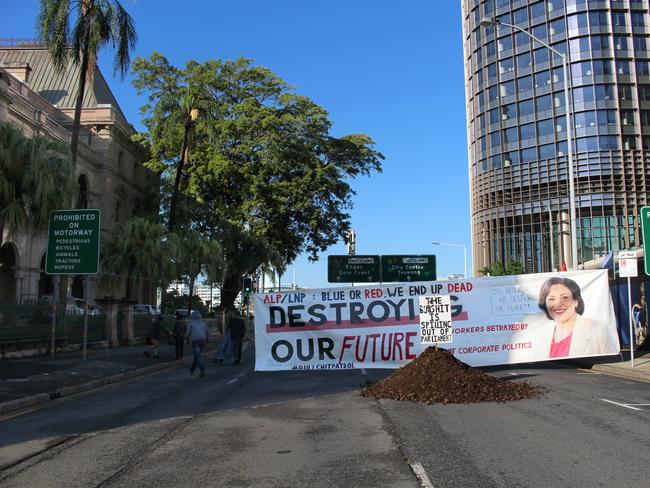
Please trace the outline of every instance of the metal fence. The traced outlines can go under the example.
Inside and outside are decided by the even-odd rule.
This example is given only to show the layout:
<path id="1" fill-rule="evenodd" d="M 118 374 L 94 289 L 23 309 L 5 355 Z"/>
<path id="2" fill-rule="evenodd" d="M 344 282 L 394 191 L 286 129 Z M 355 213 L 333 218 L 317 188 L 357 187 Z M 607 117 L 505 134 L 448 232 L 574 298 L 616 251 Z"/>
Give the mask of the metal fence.
<path id="1" fill-rule="evenodd" d="M 50 343 L 52 339 L 52 332 L 54 309 L 52 305 L 24 304 L 0 304 L 0 344 L 14 344 L 40 342 Z M 79 344 L 83 343 L 84 315 L 63 310 L 58 310 L 54 326 L 55 341 L 59 344 Z M 88 314 L 88 342 L 109 340 L 107 322 L 108 318 L 106 314 Z M 157 316 L 148 314 L 132 314 L 132 338 L 143 340 L 150 332 L 153 321 L 157 320 Z M 118 344 L 122 344 L 126 338 L 124 330 L 125 311 L 119 310 L 116 317 L 117 337 Z M 211 331 L 216 334 L 223 332 L 223 317 L 218 316 L 206 321 Z M 163 328 L 171 334 L 174 327 L 174 318 L 170 316 L 163 316 Z M 169 338 L 163 333 L 161 339 L 165 341 Z"/>
<path id="2" fill-rule="evenodd" d="M 51 305 L 22 305 L 0 304 L 0 343 L 51 341 L 52 332 L 54 309 Z M 84 316 L 81 314 L 59 311 L 54 322 L 54 332 L 57 342 L 63 341 L 70 344 L 78 344 L 83 342 Z M 88 341 L 97 341 L 106 340 L 106 314 L 90 314 L 88 318 Z"/>

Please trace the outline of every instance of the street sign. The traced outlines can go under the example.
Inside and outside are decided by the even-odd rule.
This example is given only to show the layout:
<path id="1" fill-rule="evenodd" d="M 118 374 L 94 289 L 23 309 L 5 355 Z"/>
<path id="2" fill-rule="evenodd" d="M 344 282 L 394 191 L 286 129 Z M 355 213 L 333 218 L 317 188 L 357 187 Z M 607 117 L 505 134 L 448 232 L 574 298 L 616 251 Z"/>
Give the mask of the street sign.
<path id="1" fill-rule="evenodd" d="M 636 259 L 636 252 L 634 251 L 619 251 L 617 255 L 619 259 Z"/>
<path id="2" fill-rule="evenodd" d="M 73 210 L 58 210 L 50 212 L 45 272 L 50 275 L 63 275 L 96 274 L 99 269 L 100 215 L 100 209 L 77 209 Z"/>
<path id="3" fill-rule="evenodd" d="M 637 277 L 638 275 L 637 263 L 637 259 L 623 258 L 625 259 L 619 259 L 619 277 Z"/>
<path id="4" fill-rule="evenodd" d="M 381 255 L 382 270 L 381 281 L 386 282 L 436 281 L 436 260 L 435 255 Z"/>
<path id="5" fill-rule="evenodd" d="M 328 282 L 333 283 L 362 283 L 377 282 L 381 281 L 380 270 L 380 255 L 356 255 L 352 256 L 344 255 L 330 255 L 328 258 Z"/>
<path id="6" fill-rule="evenodd" d="M 644 266 L 646 275 L 650 275 L 650 206 L 645 206 L 641 208 L 640 216 L 641 214 L 641 225 L 643 238 L 644 254 Z"/>

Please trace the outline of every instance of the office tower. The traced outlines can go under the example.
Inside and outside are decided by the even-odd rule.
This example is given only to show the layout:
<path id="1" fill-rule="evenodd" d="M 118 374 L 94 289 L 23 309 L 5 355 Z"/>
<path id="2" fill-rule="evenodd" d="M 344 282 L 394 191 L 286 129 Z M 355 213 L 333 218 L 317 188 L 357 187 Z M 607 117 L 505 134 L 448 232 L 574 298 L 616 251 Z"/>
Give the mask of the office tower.
<path id="1" fill-rule="evenodd" d="M 518 260 L 527 272 L 543 272 L 571 265 L 571 255 L 567 136 L 562 58 L 524 33 L 504 25 L 481 26 L 481 20 L 518 26 L 568 56 L 571 87 L 570 115 L 573 122 L 577 255 L 579 263 L 596 263 L 608 252 L 640 245 L 640 208 L 649 204 L 650 162 L 650 88 L 648 0 L 462 0 L 468 135 L 473 260 L 475 272 L 498 261 Z"/>

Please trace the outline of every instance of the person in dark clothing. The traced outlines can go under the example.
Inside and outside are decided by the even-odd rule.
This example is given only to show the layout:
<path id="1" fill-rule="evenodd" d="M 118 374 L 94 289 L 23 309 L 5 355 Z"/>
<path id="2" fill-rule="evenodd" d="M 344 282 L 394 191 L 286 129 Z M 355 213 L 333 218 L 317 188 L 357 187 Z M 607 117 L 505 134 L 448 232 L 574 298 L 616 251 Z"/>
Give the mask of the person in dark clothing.
<path id="1" fill-rule="evenodd" d="M 245 321 L 241 315 L 239 311 L 236 311 L 230 321 L 231 332 L 231 336 L 233 344 L 234 360 L 235 365 L 239 364 L 241 361 L 243 340 L 245 335 Z"/>
<path id="2" fill-rule="evenodd" d="M 176 361 L 183 358 L 183 349 L 185 339 L 186 327 L 185 322 L 179 312 L 175 312 L 173 334 L 174 340 L 176 357 Z"/>
<path id="3" fill-rule="evenodd" d="M 150 345 L 144 353 L 147 357 L 151 357 L 152 353 L 154 358 L 158 358 L 158 349 L 160 341 L 161 332 L 169 333 L 163 326 L 163 319 L 162 315 L 160 315 L 153 320 L 149 333 L 149 337 Z"/>

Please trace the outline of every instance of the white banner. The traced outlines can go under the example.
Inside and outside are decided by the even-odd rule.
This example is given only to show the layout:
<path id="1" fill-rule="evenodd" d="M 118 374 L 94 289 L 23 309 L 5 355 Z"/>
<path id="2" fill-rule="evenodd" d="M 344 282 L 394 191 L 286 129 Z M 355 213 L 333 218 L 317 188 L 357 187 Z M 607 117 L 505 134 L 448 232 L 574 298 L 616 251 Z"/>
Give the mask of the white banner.
<path id="1" fill-rule="evenodd" d="M 620 349 L 613 306 L 609 290 L 606 270 L 493 277 L 445 282 L 430 282 L 296 291 L 255 295 L 255 311 L 256 371 L 296 369 L 330 370 L 360 368 L 397 368 L 409 362 L 428 346 L 420 341 L 419 299 L 423 296 L 450 295 L 453 341 L 440 345 L 471 366 L 481 366 L 540 361 L 552 359 L 618 354 Z"/>

